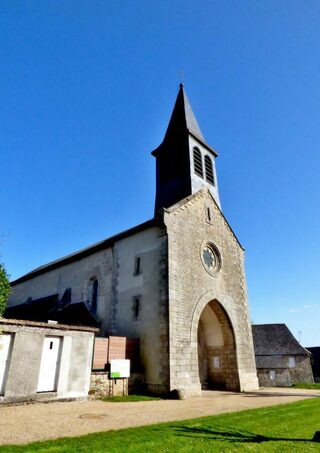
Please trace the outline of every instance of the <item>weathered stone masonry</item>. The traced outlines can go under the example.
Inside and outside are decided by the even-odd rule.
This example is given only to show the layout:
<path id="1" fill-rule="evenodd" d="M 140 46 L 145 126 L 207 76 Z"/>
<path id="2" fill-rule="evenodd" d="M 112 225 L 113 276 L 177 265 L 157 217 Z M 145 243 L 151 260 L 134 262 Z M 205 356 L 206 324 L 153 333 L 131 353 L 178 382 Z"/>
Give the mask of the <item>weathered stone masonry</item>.
<path id="1" fill-rule="evenodd" d="M 140 351 L 145 387 L 156 394 L 175 390 L 186 396 L 199 396 L 202 388 L 224 388 L 232 390 L 250 390 L 258 387 L 248 309 L 246 283 L 244 269 L 244 251 L 221 211 L 216 168 L 217 152 L 207 144 L 196 120 L 182 85 L 181 85 L 163 142 L 151 153 L 156 159 L 156 199 L 153 219 L 81 251 L 35 270 L 14 282 L 10 306 L 21 304 L 28 309 L 30 301 L 52 296 L 61 304 L 65 293 L 69 295 L 67 308 L 78 302 L 88 310 L 99 325 L 101 335 L 112 334 L 140 339 Z M 94 304 L 92 293 L 98 284 L 98 293 Z"/>
<path id="2" fill-rule="evenodd" d="M 250 326 L 247 311 L 247 303 L 245 281 L 243 270 L 243 251 L 234 235 L 208 191 L 204 189 L 182 203 L 167 210 L 164 219 L 168 229 L 169 251 L 169 302 L 170 324 L 170 388 L 186 388 L 187 393 L 198 394 L 200 386 L 198 371 L 197 333 L 201 313 L 207 304 L 212 301 L 218 301 L 227 313 L 233 328 L 236 346 L 237 363 L 239 378 L 234 377 L 228 385 L 230 389 L 246 390 L 257 386 L 257 382 Z M 200 257 L 202 241 L 213 242 L 221 252 L 222 260 L 221 270 L 214 276 L 210 275 L 204 268 Z M 211 211 L 211 222 L 206 221 L 206 210 L 208 206 Z"/>

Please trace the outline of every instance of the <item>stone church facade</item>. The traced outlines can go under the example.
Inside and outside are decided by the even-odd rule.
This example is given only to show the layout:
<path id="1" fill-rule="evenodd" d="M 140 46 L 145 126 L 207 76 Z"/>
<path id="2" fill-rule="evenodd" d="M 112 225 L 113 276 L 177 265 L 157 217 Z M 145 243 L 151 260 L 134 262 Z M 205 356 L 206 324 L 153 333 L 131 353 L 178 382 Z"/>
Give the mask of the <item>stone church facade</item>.
<path id="1" fill-rule="evenodd" d="M 101 336 L 109 334 L 140 338 L 141 357 L 146 387 L 155 394 L 176 390 L 181 391 L 186 397 L 200 395 L 201 389 L 220 388 L 239 391 L 253 390 L 258 388 L 248 305 L 244 264 L 244 250 L 221 211 L 215 164 L 216 153 L 205 141 L 185 93 L 185 88 L 181 85 L 163 143 L 153 152 L 157 167 L 157 186 L 154 218 L 133 228 L 85 249 L 34 270 L 11 283 L 13 291 L 5 317 L 14 317 L 22 313 L 24 317 L 33 316 L 37 321 L 41 317 L 72 323 L 91 321 L 99 326 Z"/>

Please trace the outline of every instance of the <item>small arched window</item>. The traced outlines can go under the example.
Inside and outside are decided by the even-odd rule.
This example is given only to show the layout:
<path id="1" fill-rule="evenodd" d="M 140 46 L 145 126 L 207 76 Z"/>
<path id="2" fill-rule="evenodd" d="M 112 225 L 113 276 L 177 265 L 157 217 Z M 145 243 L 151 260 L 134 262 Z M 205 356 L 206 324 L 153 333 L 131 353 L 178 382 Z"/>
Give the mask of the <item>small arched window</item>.
<path id="1" fill-rule="evenodd" d="M 207 155 L 205 157 L 205 169 L 206 179 L 210 184 L 215 185 L 214 175 L 212 162 L 211 158 Z"/>
<path id="2" fill-rule="evenodd" d="M 98 299 L 98 294 L 99 284 L 97 279 L 96 278 L 93 282 L 92 289 L 91 307 L 92 312 L 96 312 Z"/>
<path id="3" fill-rule="evenodd" d="M 193 152 L 194 168 L 194 173 L 203 178 L 203 171 L 202 156 L 201 151 L 197 148 L 193 148 Z"/>

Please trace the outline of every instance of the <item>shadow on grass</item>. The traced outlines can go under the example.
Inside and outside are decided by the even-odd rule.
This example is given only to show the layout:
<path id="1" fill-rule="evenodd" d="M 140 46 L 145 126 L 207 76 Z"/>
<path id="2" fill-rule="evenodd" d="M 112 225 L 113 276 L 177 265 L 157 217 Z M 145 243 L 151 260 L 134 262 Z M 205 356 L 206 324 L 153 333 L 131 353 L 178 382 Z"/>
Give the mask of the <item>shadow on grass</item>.
<path id="1" fill-rule="evenodd" d="M 177 435 L 196 438 L 196 437 L 222 441 L 234 442 L 253 443 L 259 443 L 273 441 L 308 442 L 313 442 L 320 443 L 320 431 L 316 431 L 312 439 L 286 438 L 282 438 L 266 436 L 252 433 L 251 432 L 234 430 L 231 428 L 227 430 L 224 428 L 218 429 L 220 428 L 208 428 L 186 427 L 173 427 L 174 430 L 178 431 Z"/>

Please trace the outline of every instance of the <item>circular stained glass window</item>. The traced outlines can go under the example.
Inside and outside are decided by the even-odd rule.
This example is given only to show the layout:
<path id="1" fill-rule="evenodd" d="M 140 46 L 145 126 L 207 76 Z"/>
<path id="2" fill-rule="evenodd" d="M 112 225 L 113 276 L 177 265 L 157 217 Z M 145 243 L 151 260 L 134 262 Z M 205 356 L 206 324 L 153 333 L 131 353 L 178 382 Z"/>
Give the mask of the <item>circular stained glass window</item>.
<path id="1" fill-rule="evenodd" d="M 219 252 L 216 246 L 211 243 L 204 243 L 206 244 L 202 246 L 201 255 L 202 262 L 205 268 L 210 274 L 214 274 L 220 270 L 221 266 L 221 257 Z"/>

